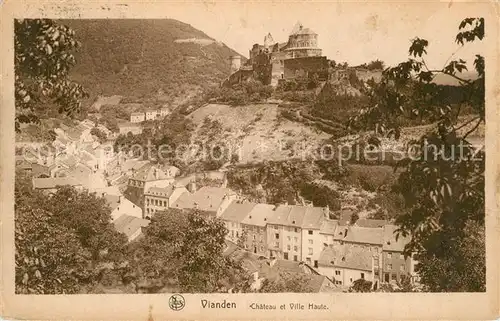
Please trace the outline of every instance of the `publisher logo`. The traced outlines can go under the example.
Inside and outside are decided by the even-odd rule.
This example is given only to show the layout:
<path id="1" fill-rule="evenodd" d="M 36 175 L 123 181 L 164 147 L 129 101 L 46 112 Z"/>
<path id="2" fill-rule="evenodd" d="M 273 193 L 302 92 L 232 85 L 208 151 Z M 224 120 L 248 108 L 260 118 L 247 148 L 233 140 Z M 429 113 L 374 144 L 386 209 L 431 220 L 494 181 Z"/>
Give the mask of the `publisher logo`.
<path id="1" fill-rule="evenodd" d="M 169 299 L 169 306 L 172 310 L 177 311 L 179 311 L 183 309 L 185 305 L 185 300 L 182 295 L 178 294 L 173 294 Z"/>

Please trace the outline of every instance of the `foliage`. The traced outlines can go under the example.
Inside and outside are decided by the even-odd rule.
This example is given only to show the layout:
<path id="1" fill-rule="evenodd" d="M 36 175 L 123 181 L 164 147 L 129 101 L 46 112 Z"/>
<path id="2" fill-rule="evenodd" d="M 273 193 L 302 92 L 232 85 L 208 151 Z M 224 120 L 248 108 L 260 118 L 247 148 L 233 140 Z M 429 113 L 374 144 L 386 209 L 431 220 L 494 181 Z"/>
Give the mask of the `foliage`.
<path id="1" fill-rule="evenodd" d="M 250 198 L 272 204 L 286 203 L 295 204 L 298 202 L 298 198 L 297 191 L 300 191 L 305 182 L 310 182 L 319 175 L 317 168 L 309 162 L 305 162 L 292 160 L 293 161 L 268 161 L 246 170 L 236 167 L 228 171 L 228 183 L 230 187 L 236 190 L 240 190 L 245 195 L 249 196 Z M 264 195 L 264 200 L 259 198 L 263 195 L 255 189 L 258 185 L 262 186 Z"/>
<path id="2" fill-rule="evenodd" d="M 15 125 L 16 131 L 20 130 L 20 123 L 38 123 L 40 117 L 47 114 L 52 107 L 57 107 L 59 113 L 65 113 L 69 115 L 79 114 L 82 99 L 87 97 L 88 95 L 81 85 L 71 81 L 69 75 L 70 70 L 76 63 L 74 53 L 81 44 L 76 40 L 74 31 L 66 26 L 58 24 L 51 19 L 16 19 L 14 23 L 14 31 L 15 37 L 14 42 L 15 56 L 14 60 L 15 76 L 15 100 L 16 108 Z"/>
<path id="3" fill-rule="evenodd" d="M 87 264 L 90 254 L 80 243 L 77 237 L 71 229 L 57 224 L 50 213 L 41 209 L 36 209 L 28 206 L 16 207 L 15 214 L 15 240 L 16 252 L 15 259 L 16 265 L 15 274 L 16 294 L 65 294 L 78 293 L 83 280 L 88 279 L 91 273 Z"/>
<path id="4" fill-rule="evenodd" d="M 371 292 L 372 284 L 372 282 L 364 279 L 356 279 L 352 284 L 349 289 L 349 292 Z"/>
<path id="5" fill-rule="evenodd" d="M 360 67 L 366 68 L 369 70 L 381 70 L 385 69 L 385 63 L 382 61 L 377 59 L 368 63 L 365 63 L 359 66 Z"/>
<path id="6" fill-rule="evenodd" d="M 118 105 L 102 105 L 99 111 L 101 117 L 99 120 L 105 127 L 114 132 L 119 132 L 118 123 L 120 120 L 125 121 L 129 121 L 129 114 L 126 109 L 122 108 Z"/>
<path id="7" fill-rule="evenodd" d="M 285 272 L 281 272 L 275 279 L 271 280 L 268 279 L 264 280 L 262 285 L 259 291 L 261 293 L 287 293 L 285 292 L 294 293 L 309 293 L 313 291 L 310 286 L 306 275 L 295 273 Z"/>
<path id="8" fill-rule="evenodd" d="M 208 43 L 212 39 L 203 32 L 194 28 L 190 25 L 173 19 L 116 19 L 84 20 L 75 19 L 63 21 L 75 31 L 83 45 L 77 56 L 78 62 L 73 71 L 74 76 L 92 93 L 93 98 L 98 95 L 108 96 L 115 95 L 127 96 L 136 99 L 154 96 L 163 91 L 162 100 L 172 102 L 177 98 L 187 96 L 196 89 L 205 89 L 212 85 L 218 84 L 228 76 L 230 67 L 226 57 L 239 54 L 227 46 L 216 43 Z M 193 41 L 177 42 L 181 39 L 206 39 L 208 44 L 201 45 Z"/>
<path id="9" fill-rule="evenodd" d="M 133 255 L 134 259 L 132 264 L 132 268 L 135 275 L 133 282 L 145 281 L 146 284 L 157 284 L 161 287 L 176 286 L 183 292 L 197 293 L 214 292 L 224 292 L 238 285 L 239 275 L 243 274 L 240 267 L 235 263 L 222 255 L 225 245 L 224 239 L 227 232 L 222 221 L 209 217 L 198 211 L 186 211 L 175 209 L 169 209 L 165 212 L 155 213 L 145 231 L 145 237 L 139 240 Z"/>
<path id="10" fill-rule="evenodd" d="M 123 262 L 126 243 L 126 237 L 115 231 L 111 221 L 111 212 L 105 200 L 87 192 L 78 193 L 74 188 L 67 186 L 62 186 L 50 197 L 32 189 L 29 177 L 16 175 L 15 187 L 16 233 L 16 288 L 23 293 L 76 293 L 83 287 L 100 281 L 100 275 L 95 267 L 104 263 L 118 264 Z"/>
<path id="11" fill-rule="evenodd" d="M 339 193 L 326 186 L 315 183 L 304 182 L 303 186 L 301 186 L 301 196 L 307 200 L 313 202 L 314 207 L 315 206 L 327 207 L 331 210 L 340 210 L 341 206 Z"/>
<path id="12" fill-rule="evenodd" d="M 252 81 L 243 82 L 239 84 L 236 84 L 230 87 L 213 87 L 206 92 L 206 100 L 229 104 L 233 106 L 243 105 L 250 103 L 262 102 L 271 97 L 273 90 L 271 86 L 260 83 L 262 82 L 250 80 Z"/>
<path id="13" fill-rule="evenodd" d="M 398 218 L 396 222 L 399 226 L 398 233 L 411 236 L 411 241 L 404 250 L 407 255 L 414 254 L 419 263 L 416 268 L 426 289 L 433 291 L 485 291 L 484 228 L 484 169 L 485 153 L 469 144 L 469 137 L 485 120 L 484 83 L 484 58 L 477 54 L 473 64 L 478 78 L 473 80 L 463 79 L 460 72 L 467 69 L 466 61 L 459 59 L 450 61 L 441 69 L 429 69 L 425 61 L 428 43 L 425 39 L 415 38 L 409 50 L 410 58 L 395 67 L 386 69 L 380 84 L 373 87 L 371 94 L 372 105 L 352 120 L 366 128 L 373 128 L 376 124 L 382 132 L 399 131 L 401 125 L 398 119 L 420 117 L 437 121 L 434 131 L 425 135 L 415 142 L 419 147 L 414 157 L 405 159 L 398 164 L 403 170 L 399 177 L 397 187 L 404 199 L 408 212 Z M 456 41 L 461 45 L 484 37 L 484 18 L 467 18 L 460 23 Z M 438 73 L 457 79 L 464 94 L 459 100 L 451 102 L 443 97 L 439 87 L 431 82 Z M 459 117 L 466 107 L 475 114 L 463 124 Z M 471 129 L 461 130 L 471 124 Z"/>
<path id="14" fill-rule="evenodd" d="M 101 144 L 107 141 L 107 135 L 101 130 L 96 127 L 93 127 L 90 132 L 90 134 L 96 136 Z"/>

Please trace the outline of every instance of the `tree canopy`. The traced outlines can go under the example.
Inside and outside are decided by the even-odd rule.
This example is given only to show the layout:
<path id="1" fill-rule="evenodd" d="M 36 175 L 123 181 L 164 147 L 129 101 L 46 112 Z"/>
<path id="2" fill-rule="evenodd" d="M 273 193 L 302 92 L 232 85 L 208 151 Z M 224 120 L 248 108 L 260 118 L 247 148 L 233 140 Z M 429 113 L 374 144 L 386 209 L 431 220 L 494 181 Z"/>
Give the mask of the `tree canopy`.
<path id="1" fill-rule="evenodd" d="M 15 101 L 16 105 L 15 128 L 19 132 L 21 123 L 35 123 L 39 121 L 39 116 L 48 112 L 47 106 L 57 107 L 58 112 L 74 115 L 79 112 L 81 104 L 80 100 L 89 96 L 82 86 L 70 80 L 69 71 L 76 63 L 74 53 L 81 44 L 76 40 L 74 31 L 64 25 L 59 24 L 49 19 L 16 19 L 14 29 L 15 37 L 14 41 L 15 57 L 14 63 L 15 73 Z"/>
<path id="2" fill-rule="evenodd" d="M 370 106 L 351 119 L 351 123 L 366 129 L 373 129 L 377 126 L 381 133 L 399 138 L 403 119 L 422 118 L 435 125 L 434 130 L 411 142 L 416 149 L 415 153 L 400 161 L 396 166 L 403 169 L 397 184 L 397 189 L 404 198 L 407 211 L 395 221 L 399 226 L 398 234 L 411 235 L 411 241 L 405 248 L 406 255 L 413 255 L 419 263 L 416 268 L 424 285 L 431 291 L 485 291 L 484 230 L 484 166 L 485 156 L 484 151 L 473 146 L 470 137 L 485 120 L 484 81 L 484 57 L 477 54 L 473 63 L 477 79 L 465 79 L 460 73 L 468 68 L 464 59 L 451 60 L 441 69 L 430 69 L 426 62 L 428 40 L 415 37 L 409 49 L 410 59 L 384 71 L 382 82 L 373 85 L 370 94 Z M 484 39 L 484 18 L 466 18 L 459 24 L 456 42 L 460 45 Z M 443 88 L 432 81 L 439 73 L 454 78 L 459 81 L 460 99 L 451 102 L 443 93 Z"/>

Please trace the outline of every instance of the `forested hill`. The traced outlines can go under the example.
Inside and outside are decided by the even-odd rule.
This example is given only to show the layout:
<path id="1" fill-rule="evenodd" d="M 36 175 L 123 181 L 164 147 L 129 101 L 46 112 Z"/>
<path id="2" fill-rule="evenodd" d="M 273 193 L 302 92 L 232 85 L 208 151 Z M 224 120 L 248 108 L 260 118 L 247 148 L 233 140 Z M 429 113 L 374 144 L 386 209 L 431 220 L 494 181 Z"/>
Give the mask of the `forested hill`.
<path id="1" fill-rule="evenodd" d="M 229 73 L 229 56 L 237 53 L 226 45 L 215 40 L 188 24 L 173 19 L 151 20 L 125 20 L 103 19 L 101 20 L 63 20 L 59 22 L 72 28 L 82 45 L 76 56 L 77 64 L 72 71 L 72 78 L 83 85 L 89 92 L 92 98 L 98 95 L 122 95 L 132 97 L 143 97 L 163 91 L 167 96 L 181 94 L 195 86 L 205 86 L 222 81 Z"/>

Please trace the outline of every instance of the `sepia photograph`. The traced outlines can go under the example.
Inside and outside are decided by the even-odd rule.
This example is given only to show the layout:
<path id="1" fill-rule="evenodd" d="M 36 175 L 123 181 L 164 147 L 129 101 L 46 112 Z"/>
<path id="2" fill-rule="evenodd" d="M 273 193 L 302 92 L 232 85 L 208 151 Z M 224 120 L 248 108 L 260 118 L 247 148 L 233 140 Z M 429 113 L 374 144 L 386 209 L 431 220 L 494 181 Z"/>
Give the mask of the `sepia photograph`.
<path id="1" fill-rule="evenodd" d="M 484 26 L 499 24 L 486 9 L 470 10 L 460 3 L 394 5 L 394 12 L 371 4 L 314 3 L 309 6 L 271 2 L 267 5 L 237 3 L 165 5 L 164 17 L 130 16 L 78 16 L 71 14 L 16 16 L 5 23 L 12 32 L 12 113 L 4 111 L 15 141 L 11 155 L 1 155 L 15 159 L 12 187 L 13 238 L 14 294 L 18 296 L 93 295 L 100 297 L 156 293 L 172 313 L 191 304 L 202 314 L 204 309 L 288 310 L 324 311 L 327 318 L 330 307 L 318 301 L 276 303 L 271 299 L 252 300 L 262 294 L 326 294 L 341 297 L 350 294 L 481 293 L 487 292 L 486 165 L 495 167 L 496 149 L 487 148 L 487 139 L 496 147 L 497 132 L 487 138 L 487 88 L 498 88 L 487 75 L 496 73 L 489 48 L 498 48 L 498 35 Z M 243 306 L 235 301 L 239 294 L 253 295 Z M 101 12 L 119 9 L 102 5 Z M 189 294 L 202 294 L 194 303 Z M 496 105 L 489 110 L 496 118 Z"/>

